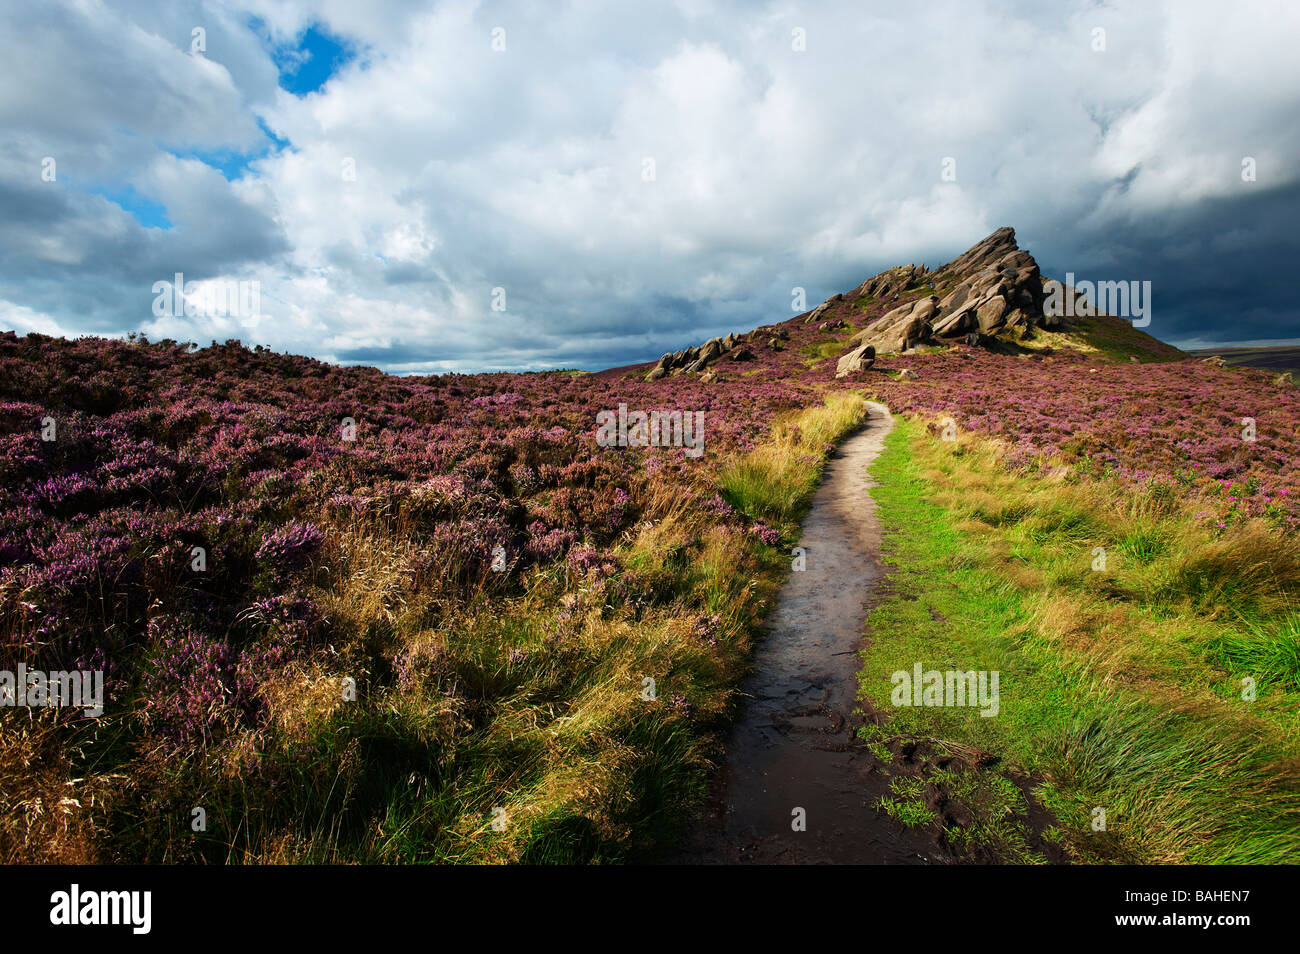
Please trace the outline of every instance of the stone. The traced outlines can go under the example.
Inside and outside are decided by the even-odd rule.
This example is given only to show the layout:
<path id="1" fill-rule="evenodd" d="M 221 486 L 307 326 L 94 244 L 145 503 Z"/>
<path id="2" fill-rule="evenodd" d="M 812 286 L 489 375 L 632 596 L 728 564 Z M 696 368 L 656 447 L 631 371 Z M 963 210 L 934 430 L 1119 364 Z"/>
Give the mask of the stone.
<path id="1" fill-rule="evenodd" d="M 965 333 L 977 327 L 976 304 L 975 300 L 968 300 L 963 306 L 954 312 L 939 319 L 934 325 L 934 335 L 941 337 L 954 337 Z"/>
<path id="2" fill-rule="evenodd" d="M 917 299 L 910 316 L 925 321 L 929 321 L 934 317 L 937 312 L 938 299 L 934 296 Z"/>
<path id="3" fill-rule="evenodd" d="M 869 344 L 865 344 L 844 355 L 838 360 L 835 374 L 836 378 L 841 378 L 853 373 L 869 369 L 874 363 L 876 353 L 874 347 Z"/>
<path id="4" fill-rule="evenodd" d="M 977 310 L 977 318 L 980 331 L 986 333 L 992 333 L 1002 326 L 1004 316 L 1007 310 L 1007 302 L 1005 298 L 995 297 L 982 304 Z"/>

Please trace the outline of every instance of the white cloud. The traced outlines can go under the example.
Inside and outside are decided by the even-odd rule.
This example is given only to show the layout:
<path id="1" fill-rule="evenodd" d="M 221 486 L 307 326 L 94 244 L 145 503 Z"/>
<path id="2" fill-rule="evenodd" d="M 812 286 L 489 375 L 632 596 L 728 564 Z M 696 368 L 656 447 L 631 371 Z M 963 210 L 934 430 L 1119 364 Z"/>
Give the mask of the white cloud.
<path id="1" fill-rule="evenodd" d="M 75 336 L 74 332 L 61 324 L 51 316 L 36 312 L 25 306 L 6 301 L 0 300 L 0 328 L 24 334 L 33 332 L 51 336 Z"/>
<path id="2" fill-rule="evenodd" d="M 266 315 L 255 327 L 231 321 L 140 321 L 136 297 L 118 307 L 112 295 L 87 309 L 84 330 L 130 329 L 205 340 L 230 336 L 339 359 L 374 361 L 397 369 L 553 366 L 649 358 L 694 339 L 788 315 L 790 287 L 804 285 L 816 298 L 901 261 L 938 263 L 1006 223 L 1041 257 L 1124 266 L 1139 261 L 1154 219 L 1213 200 L 1238 201 L 1242 155 L 1257 156 L 1257 192 L 1296 183 L 1300 65 L 1289 54 L 1300 31 L 1300 8 L 1248 2 L 1077 3 L 1062 13 L 1032 3 L 934 2 L 889 10 L 888 17 L 848 2 L 801 8 L 728 2 L 646 7 L 578 2 L 542 12 L 527 4 L 245 2 L 241 7 L 136 8 L 86 4 L 21 19 L 1 34 L 22 81 L 0 92 L 0 118 L 36 157 L 48 141 L 75 163 L 115 170 L 142 193 L 164 204 L 176 229 L 148 235 L 105 200 L 64 199 L 65 219 L 23 211 L 47 199 L 25 187 L 13 200 L 25 255 L 42 262 L 42 289 L 30 291 L 32 308 L 52 299 L 48 283 L 76 268 L 121 285 L 123 303 L 152 273 L 207 266 L 207 275 L 259 280 Z M 275 87 L 271 53 L 244 24 L 254 14 L 280 42 L 316 21 L 349 41 L 359 54 L 319 92 L 300 98 Z M 291 147 L 253 163 L 247 177 L 231 184 L 205 164 L 169 154 L 178 145 L 249 148 L 261 119 Z M 182 50 L 192 22 L 210 23 L 206 61 Z M 30 278 L 20 266 L 0 275 L 0 292 L 16 302 Z M 78 71 L 55 71 L 46 58 L 81 44 Z M 491 289 L 506 287 L 509 310 L 490 310 Z M 956 159 L 957 182 L 940 182 L 940 161 Z M 806 30 L 807 52 L 791 50 L 791 30 Z M 506 29 L 506 51 L 491 50 L 491 29 Z M 1104 53 L 1091 49 L 1092 29 L 1104 27 Z M 654 161 L 653 181 L 643 179 L 647 158 Z"/>

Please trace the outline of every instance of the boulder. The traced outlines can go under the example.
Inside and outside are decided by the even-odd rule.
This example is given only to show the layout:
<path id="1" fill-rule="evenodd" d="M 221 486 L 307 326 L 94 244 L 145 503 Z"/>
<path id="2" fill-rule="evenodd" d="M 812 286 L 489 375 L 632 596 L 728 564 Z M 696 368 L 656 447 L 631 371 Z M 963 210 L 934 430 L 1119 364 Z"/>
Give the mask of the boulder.
<path id="1" fill-rule="evenodd" d="M 873 345 L 876 354 L 895 353 L 906 350 L 930 338 L 933 331 L 927 316 L 934 314 L 935 298 L 931 296 L 899 306 L 886 314 L 853 337 L 852 343 L 855 348 L 865 344 Z"/>
<path id="2" fill-rule="evenodd" d="M 976 304 L 973 300 L 968 302 L 952 314 L 940 318 L 934 325 L 934 334 L 939 337 L 956 337 L 968 332 L 978 326 L 978 321 L 976 315 Z"/>
<path id="3" fill-rule="evenodd" d="M 935 270 L 939 272 L 952 272 L 956 274 L 964 274 L 980 271 L 993 266 L 1009 254 L 1018 250 L 1015 240 L 1014 229 L 1008 227 L 1000 228 L 944 267 Z"/>
<path id="4" fill-rule="evenodd" d="M 844 355 L 838 360 L 835 374 L 836 378 L 841 378 L 853 373 L 869 369 L 874 363 L 876 353 L 874 346 L 865 343 Z"/>
<path id="5" fill-rule="evenodd" d="M 648 373 L 646 380 L 657 380 L 669 374 L 702 372 L 723 355 L 732 351 L 742 338 L 731 333 L 726 336 L 712 338 L 702 344 L 664 355 L 652 371 Z"/>
<path id="6" fill-rule="evenodd" d="M 647 375 L 645 380 L 650 381 L 658 380 L 668 375 L 673 357 L 673 354 L 665 354 Z"/>
<path id="7" fill-rule="evenodd" d="M 938 298 L 932 295 L 924 298 L 917 299 L 910 316 L 926 321 L 931 321 L 937 312 Z"/>
<path id="8" fill-rule="evenodd" d="M 950 291 L 940 303 L 940 309 L 942 313 L 947 314 L 960 308 L 971 294 L 973 287 L 973 280 L 968 279 L 958 284 L 952 291 Z"/>
<path id="9" fill-rule="evenodd" d="M 868 280 L 850 293 L 849 298 L 871 297 L 881 300 L 888 300 L 896 296 L 904 290 L 920 281 L 927 273 L 923 266 L 914 265 L 900 266 L 887 270 Z"/>
<path id="10" fill-rule="evenodd" d="M 994 333 L 1003 325 L 1008 303 L 1004 297 L 993 297 L 980 306 L 977 311 L 977 318 L 980 331 L 986 333 Z"/>

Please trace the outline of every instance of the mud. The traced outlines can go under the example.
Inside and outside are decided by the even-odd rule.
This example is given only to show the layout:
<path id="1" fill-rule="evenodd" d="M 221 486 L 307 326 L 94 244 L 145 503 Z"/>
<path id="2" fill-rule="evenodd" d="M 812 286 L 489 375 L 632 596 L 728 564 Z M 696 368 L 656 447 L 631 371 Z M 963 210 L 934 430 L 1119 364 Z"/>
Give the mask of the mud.
<path id="1" fill-rule="evenodd" d="M 893 421 L 884 405 L 872 404 L 867 425 L 844 443 L 830 460 L 801 531 L 801 545 L 806 551 L 806 570 L 791 572 L 767 621 L 767 631 L 754 656 L 754 670 L 744 686 L 748 699 L 731 736 L 713 800 L 677 863 L 838 863 L 899 864 L 950 863 L 932 834 L 905 830 L 871 807 L 888 792 L 889 777 L 868 750 L 853 738 L 862 718 L 855 715 L 859 649 L 869 602 L 882 575 L 879 527 L 867 467 L 879 454 Z M 796 808 L 805 813 L 806 831 L 793 830 Z"/>

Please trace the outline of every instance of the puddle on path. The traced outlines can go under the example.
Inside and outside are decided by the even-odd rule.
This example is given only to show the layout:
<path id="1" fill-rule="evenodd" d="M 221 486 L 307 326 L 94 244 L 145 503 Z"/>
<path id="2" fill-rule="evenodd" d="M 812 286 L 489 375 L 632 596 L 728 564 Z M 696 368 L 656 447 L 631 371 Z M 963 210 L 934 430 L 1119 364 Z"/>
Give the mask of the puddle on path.
<path id="1" fill-rule="evenodd" d="M 903 830 L 871 807 L 888 789 L 888 776 L 872 769 L 874 758 L 854 740 L 858 655 L 868 603 L 882 572 L 879 560 L 880 534 L 867 466 L 878 456 L 893 422 L 883 405 L 871 404 L 868 425 L 844 442 L 832 458 L 802 526 L 800 545 L 806 549 L 806 570 L 790 573 L 767 620 L 767 631 L 754 656 L 754 671 L 745 683 L 746 703 L 729 738 L 726 761 L 706 815 L 675 862 L 682 863 L 834 863 L 901 864 L 948 863 L 929 838 Z M 792 831 L 793 809 L 806 811 L 806 831 Z"/>

